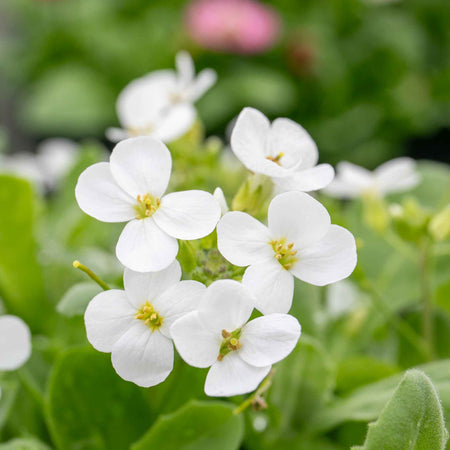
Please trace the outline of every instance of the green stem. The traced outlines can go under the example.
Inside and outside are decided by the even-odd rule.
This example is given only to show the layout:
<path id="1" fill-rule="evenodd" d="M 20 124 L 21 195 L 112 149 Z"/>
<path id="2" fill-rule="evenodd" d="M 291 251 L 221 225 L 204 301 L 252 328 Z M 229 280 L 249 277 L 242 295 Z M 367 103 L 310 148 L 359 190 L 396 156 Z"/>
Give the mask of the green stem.
<path id="1" fill-rule="evenodd" d="M 78 269 L 84 272 L 104 290 L 110 290 L 111 288 L 102 280 L 90 269 L 78 261 L 74 261 L 73 263 L 73 267 Z"/>
<path id="2" fill-rule="evenodd" d="M 396 250 L 406 258 L 416 262 L 416 254 L 412 248 L 406 243 L 397 235 L 388 228 L 383 234 L 385 241 L 395 250 Z"/>
<path id="3" fill-rule="evenodd" d="M 44 405 L 44 396 L 35 379 L 28 369 L 23 367 L 17 371 L 18 376 L 21 382 L 24 387 L 41 407 Z"/>
<path id="4" fill-rule="evenodd" d="M 430 275 L 430 249 L 429 242 L 424 242 L 421 248 L 421 252 L 419 261 L 420 271 L 421 293 L 421 297 L 423 309 L 422 316 L 422 329 L 424 340 L 426 341 L 431 358 L 434 356 L 434 339 L 433 320 L 432 297 L 432 293 Z"/>
<path id="5" fill-rule="evenodd" d="M 367 292 L 377 308 L 378 308 L 390 323 L 396 328 L 399 333 L 403 335 L 406 340 L 408 340 L 413 347 L 428 360 L 432 359 L 429 346 L 428 346 L 426 341 L 419 336 L 412 327 L 394 314 L 389 306 L 387 306 L 382 298 L 374 288 L 370 282 L 367 281 L 361 285 L 361 288 Z"/>
<path id="6" fill-rule="evenodd" d="M 233 412 L 234 416 L 241 413 L 254 403 L 254 401 L 263 396 L 267 392 L 270 387 L 272 383 L 272 379 L 276 370 L 272 368 L 267 376 L 262 382 L 256 391 L 248 398 L 237 407 Z"/>

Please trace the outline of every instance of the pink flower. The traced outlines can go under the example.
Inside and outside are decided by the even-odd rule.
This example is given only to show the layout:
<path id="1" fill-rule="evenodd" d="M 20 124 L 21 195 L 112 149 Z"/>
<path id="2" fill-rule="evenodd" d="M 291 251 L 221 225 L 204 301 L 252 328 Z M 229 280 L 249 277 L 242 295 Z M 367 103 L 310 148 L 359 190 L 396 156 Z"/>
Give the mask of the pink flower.
<path id="1" fill-rule="evenodd" d="M 196 0 L 189 5 L 186 12 L 185 22 L 188 33 L 195 42 L 204 47 L 213 50 L 244 54 L 259 53 L 265 51 L 273 45 L 279 33 L 281 22 L 277 13 L 271 8 L 254 0 Z"/>

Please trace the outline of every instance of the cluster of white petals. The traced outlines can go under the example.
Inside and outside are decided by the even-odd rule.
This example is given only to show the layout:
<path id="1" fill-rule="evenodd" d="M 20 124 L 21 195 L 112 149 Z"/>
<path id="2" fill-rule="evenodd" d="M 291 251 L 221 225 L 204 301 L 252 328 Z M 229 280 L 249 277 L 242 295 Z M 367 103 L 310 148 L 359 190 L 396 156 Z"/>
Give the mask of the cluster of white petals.
<path id="1" fill-rule="evenodd" d="M 242 283 L 254 293 L 256 300 L 256 308 L 264 314 L 275 313 L 287 313 L 291 306 L 294 288 L 294 277 L 311 284 L 321 286 L 333 283 L 349 276 L 355 268 L 357 259 L 355 240 L 352 234 L 344 228 L 331 224 L 330 216 L 323 205 L 306 193 L 292 191 L 275 196 L 269 206 L 267 227 L 248 214 L 236 211 L 225 214 L 217 226 L 218 247 L 223 256 L 235 266 L 249 266 L 244 273 Z"/>
<path id="2" fill-rule="evenodd" d="M 177 320 L 171 327 L 171 334 L 179 354 L 190 365 L 201 368 L 210 367 L 205 384 L 205 394 L 212 396 L 232 396 L 253 391 L 271 369 L 271 365 L 286 357 L 294 348 L 300 336 L 301 328 L 297 320 L 292 316 L 285 314 L 270 314 L 248 322 L 254 307 L 254 299 L 242 284 L 232 280 L 220 280 L 211 284 L 203 295 L 197 309 Z"/>
<path id="3" fill-rule="evenodd" d="M 364 168 L 348 162 L 342 162 L 337 165 L 336 177 L 330 185 L 324 191 L 331 196 L 339 198 L 352 198 L 361 197 L 368 193 L 383 196 L 387 194 L 406 191 L 415 187 L 420 181 L 420 175 L 417 171 L 416 163 L 413 159 L 406 157 L 401 157 L 385 162 L 373 171 L 370 171 Z"/>
<path id="4" fill-rule="evenodd" d="M 155 71 L 141 78 L 135 80 L 125 87 L 118 98 L 116 107 L 119 120 L 122 128 L 108 128 L 106 137 L 115 142 L 134 136 L 151 136 L 166 142 L 170 142 L 184 135 L 193 125 L 197 116 L 194 104 L 216 81 L 216 73 L 211 69 L 205 69 L 195 76 L 195 68 L 191 57 L 187 52 L 181 51 L 176 56 L 176 71 L 170 70 L 163 70 Z"/>
<path id="5" fill-rule="evenodd" d="M 183 191 L 164 195 L 170 180 L 172 161 L 170 152 L 162 142 L 150 137 L 143 136 L 125 140 L 117 144 L 111 155 L 109 163 L 105 162 L 95 164 L 86 169 L 80 176 L 75 190 L 76 198 L 81 209 L 96 219 L 106 222 L 128 222 L 121 234 L 116 247 L 117 258 L 125 266 L 138 272 L 159 271 L 169 266 L 175 259 L 178 252 L 178 239 L 191 240 L 206 236 L 213 231 L 221 214 L 220 206 L 211 194 L 198 190 Z"/>
<path id="6" fill-rule="evenodd" d="M 246 168 L 255 173 L 259 173 L 270 177 L 279 191 L 301 191 L 305 192 L 318 190 L 324 188 L 333 180 L 335 170 L 328 164 L 318 164 L 318 150 L 316 144 L 303 127 L 287 118 L 278 118 L 272 124 L 262 113 L 255 109 L 246 107 L 240 114 L 234 126 L 231 136 L 231 149 Z"/>
<path id="7" fill-rule="evenodd" d="M 195 309 L 199 300 L 206 289 L 203 284 L 191 280 L 181 281 L 181 267 L 175 260 L 169 267 L 161 271 L 149 273 L 140 273 L 126 269 L 124 273 L 124 290 L 111 289 L 98 294 L 89 304 L 85 313 L 85 323 L 89 342 L 99 351 L 110 353 L 114 369 L 124 379 L 145 387 L 153 386 L 165 380 L 172 370 L 174 357 L 171 330 L 171 326 L 178 318 Z"/>
<path id="8" fill-rule="evenodd" d="M 0 316 L 0 371 L 10 371 L 15 370 L 22 366 L 27 361 L 31 354 L 31 335 L 28 327 L 23 320 L 18 317 L 11 315 Z"/>

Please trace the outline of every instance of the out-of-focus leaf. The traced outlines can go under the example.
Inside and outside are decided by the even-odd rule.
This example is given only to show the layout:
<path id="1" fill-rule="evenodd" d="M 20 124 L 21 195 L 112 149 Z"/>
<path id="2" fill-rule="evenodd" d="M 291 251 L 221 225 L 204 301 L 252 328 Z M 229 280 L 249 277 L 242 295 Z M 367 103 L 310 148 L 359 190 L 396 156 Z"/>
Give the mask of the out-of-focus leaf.
<path id="1" fill-rule="evenodd" d="M 49 319 L 49 305 L 46 300 L 40 267 L 36 256 L 37 252 L 35 239 L 36 205 L 38 201 L 33 192 L 31 185 L 25 180 L 9 176 L 0 176 L 0 293 L 8 312 L 21 316 L 35 331 L 44 328 Z"/>
<path id="2" fill-rule="evenodd" d="M 38 440 L 33 438 L 17 438 L 19 439 L 14 439 L 10 441 L 0 444 L 0 449 L 3 450 L 50 450 L 50 447 Z"/>
<path id="3" fill-rule="evenodd" d="M 445 427 L 442 409 L 435 389 L 431 381 L 422 371 L 412 370 L 407 372 L 396 389 L 393 396 L 386 405 L 377 421 L 370 424 L 366 440 L 363 446 L 353 448 L 357 450 L 405 449 L 412 450 L 443 450 L 448 439 L 448 434 Z"/>
<path id="4" fill-rule="evenodd" d="M 397 374 L 390 377 L 357 389 L 345 398 L 334 400 L 314 418 L 313 428 L 317 431 L 326 431 L 348 421 L 368 421 L 375 420 L 379 415 L 383 407 L 391 397 L 397 385 L 403 376 L 403 374 Z M 430 377 L 437 390 L 445 412 L 450 412 L 450 359 L 428 363 L 417 367 Z"/>
<path id="5" fill-rule="evenodd" d="M 131 448 L 135 450 L 144 450 L 152 448 L 160 450 L 235 450 L 239 448 L 243 437 L 244 429 L 244 423 L 242 415 L 233 415 L 233 405 L 217 401 L 206 402 L 192 401 L 174 413 L 161 416 L 150 429 L 146 435 Z"/>
<path id="6" fill-rule="evenodd" d="M 66 352 L 56 364 L 50 378 L 47 402 L 47 418 L 53 439 L 58 448 L 67 449 L 126 449 L 147 430 L 152 421 L 152 414 L 140 388 L 133 384 L 122 380 L 115 372 L 111 364 L 110 356 L 87 349 L 73 349 Z"/>
<path id="7" fill-rule="evenodd" d="M 8 417 L 9 413 L 14 403 L 16 396 L 18 388 L 18 382 L 11 380 L 3 380 L 0 384 L 0 431 Z"/>
<path id="8" fill-rule="evenodd" d="M 84 282 L 81 282 L 74 285 L 66 292 L 57 306 L 57 311 L 62 314 L 68 317 L 72 317 L 78 315 L 83 315 L 88 304 L 96 295 L 102 291 L 101 288 L 91 281 Z"/>

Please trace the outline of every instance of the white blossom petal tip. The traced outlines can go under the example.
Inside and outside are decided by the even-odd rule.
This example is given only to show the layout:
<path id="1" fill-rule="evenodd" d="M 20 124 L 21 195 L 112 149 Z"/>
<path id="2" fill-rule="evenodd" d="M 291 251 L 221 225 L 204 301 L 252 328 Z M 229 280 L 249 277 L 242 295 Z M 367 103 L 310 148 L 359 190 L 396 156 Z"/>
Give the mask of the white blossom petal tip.
<path id="1" fill-rule="evenodd" d="M 0 316 L 0 371 L 10 371 L 15 370 L 22 366 L 29 358 L 31 354 L 31 334 L 29 329 L 23 320 L 18 317 L 11 315 Z"/>

